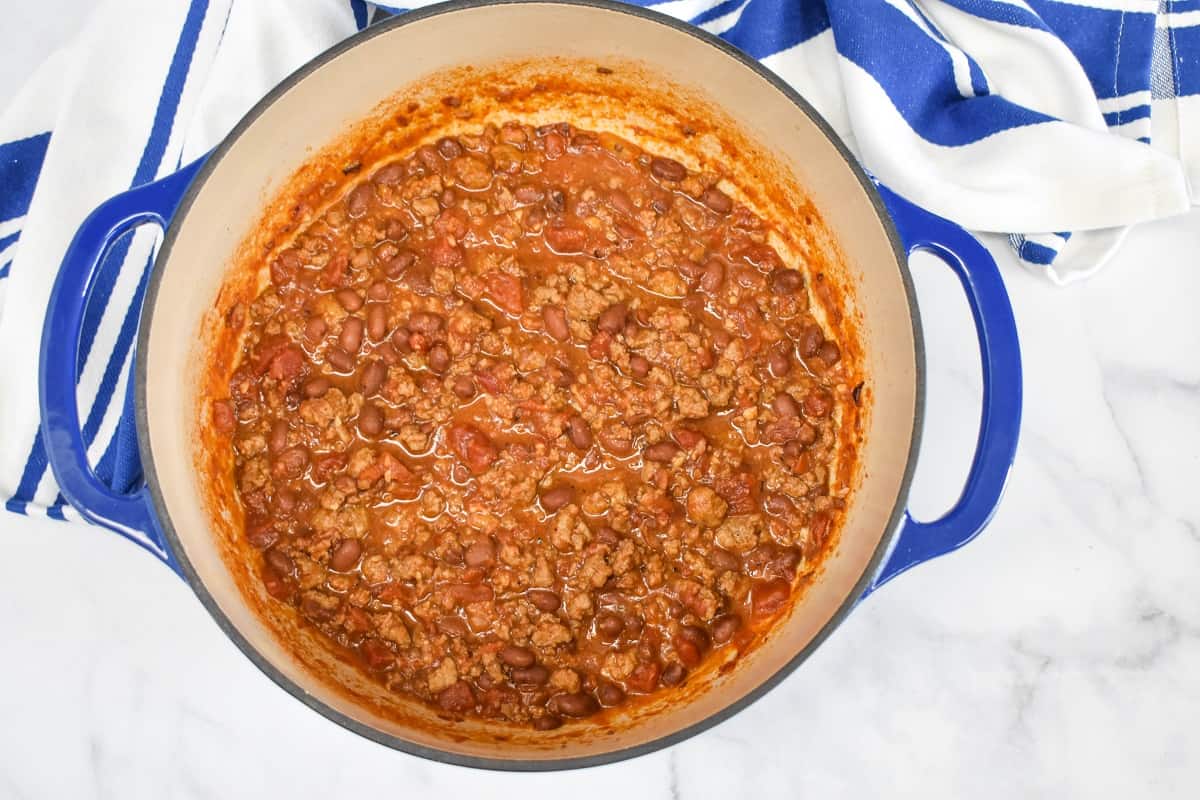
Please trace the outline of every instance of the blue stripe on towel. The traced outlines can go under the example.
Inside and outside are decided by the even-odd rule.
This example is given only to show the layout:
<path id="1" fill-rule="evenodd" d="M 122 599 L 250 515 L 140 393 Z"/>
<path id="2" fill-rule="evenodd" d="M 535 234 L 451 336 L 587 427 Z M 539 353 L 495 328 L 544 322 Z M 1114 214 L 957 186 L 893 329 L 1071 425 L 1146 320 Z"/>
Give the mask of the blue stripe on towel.
<path id="1" fill-rule="evenodd" d="M 881 86 L 910 127 L 919 135 L 934 144 L 953 146 L 968 144 L 1011 128 L 1051 121 L 1052 117 L 1015 104 L 997 95 L 963 98 L 957 86 L 949 53 L 900 11 L 881 0 L 862 0 L 851 12 L 838 5 L 836 14 L 853 14 L 855 19 L 836 26 L 838 51 L 870 74 Z M 892 47 L 878 48 L 878 38 L 885 30 Z"/>
<path id="2" fill-rule="evenodd" d="M 369 21 L 368 10 L 365 0 L 350 0 L 350 4 L 357 29 L 360 31 L 367 27 Z"/>
<path id="3" fill-rule="evenodd" d="M 823 3 L 807 2 L 796 2 L 792 0 L 749 0 L 736 24 L 722 34 L 722 38 L 743 50 L 756 59 L 761 59 L 790 48 L 823 32 L 830 27 L 830 20 Z"/>
<path id="4" fill-rule="evenodd" d="M 0 144 L 0 222 L 21 217 L 27 212 L 45 156 L 51 134 L 47 132 L 22 139 Z"/>
<path id="5" fill-rule="evenodd" d="M 208 0 L 193 0 L 189 7 L 159 100 L 151 130 L 130 188 L 149 182 L 156 176 L 168 143 L 179 103 L 208 6 Z M 120 267 L 128 251 L 130 237 L 126 235 L 100 267 L 92 299 L 85 311 L 80 344 L 80 359 L 77 369 L 77 381 L 87 361 L 104 310 L 110 298 Z M 47 467 L 47 458 L 41 430 L 39 425 L 16 492 L 5 504 L 9 510 L 25 514 L 27 503 L 31 501 Z M 101 407 L 100 417 L 106 411 L 108 398 L 97 397 L 89 417 L 95 414 L 97 406 Z M 124 360 L 126 354 L 114 352 L 110 358 Z"/>

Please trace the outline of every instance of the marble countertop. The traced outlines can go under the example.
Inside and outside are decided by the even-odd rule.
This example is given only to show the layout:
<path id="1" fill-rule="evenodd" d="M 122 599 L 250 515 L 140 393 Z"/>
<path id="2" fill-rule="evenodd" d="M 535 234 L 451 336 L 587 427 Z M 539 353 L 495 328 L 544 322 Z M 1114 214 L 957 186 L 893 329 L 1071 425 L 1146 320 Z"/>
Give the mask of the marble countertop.
<path id="1" fill-rule="evenodd" d="M 1200 319 L 1200 210 L 1186 217 L 1140 227 L 1101 276 L 1064 290 L 1020 269 L 998 240 L 989 242 L 1003 268 L 1023 340 L 1026 398 L 1022 441 L 1005 500 L 990 527 L 970 546 L 900 577 L 865 601 L 803 667 L 761 701 L 718 727 L 673 748 L 625 763 L 569 773 L 530 775 L 488 773 L 440 765 L 386 749 L 329 723 L 274 686 L 224 637 L 185 584 L 136 547 L 104 531 L 2 514 L 0 522 L 0 798 L 415 797 L 511 798 L 553 792 L 573 798 L 651 797 L 690 800 L 713 797 L 1191 798 L 1200 790 Z M 914 262 L 930 362 L 928 417 L 912 504 L 919 516 L 935 516 L 953 500 L 965 473 L 978 420 L 979 366 L 968 311 L 950 271 L 921 255 Z M 14 60 L 2 58 L 0 70 L 11 76 Z"/>

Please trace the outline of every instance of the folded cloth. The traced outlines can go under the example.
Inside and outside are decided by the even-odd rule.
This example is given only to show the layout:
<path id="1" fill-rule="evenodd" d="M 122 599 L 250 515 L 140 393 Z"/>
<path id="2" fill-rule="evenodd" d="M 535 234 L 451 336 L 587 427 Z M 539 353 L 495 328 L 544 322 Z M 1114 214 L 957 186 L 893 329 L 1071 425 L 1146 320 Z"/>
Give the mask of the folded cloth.
<path id="1" fill-rule="evenodd" d="M 810 100 L 875 175 L 908 198 L 973 230 L 1007 233 L 1020 260 L 1061 283 L 1098 268 L 1130 224 L 1183 212 L 1200 199 L 1200 0 L 674 0 L 644 4 L 720 35 L 774 70 Z M 358 0 L 105 0 L 68 45 L 48 55 L 0 118 L 0 374 L 8 376 L 0 387 L 0 496 L 11 511 L 75 519 L 52 480 L 38 426 L 36 375 L 43 314 L 57 268 L 73 232 L 91 209 L 111 195 L 167 174 L 210 149 L 265 92 L 306 60 L 367 25 L 381 9 Z M 138 308 L 159 234 L 144 227 L 116 247 L 103 266 L 83 327 L 77 387 L 85 440 L 98 476 L 121 491 L 140 480 L 129 375 Z"/>

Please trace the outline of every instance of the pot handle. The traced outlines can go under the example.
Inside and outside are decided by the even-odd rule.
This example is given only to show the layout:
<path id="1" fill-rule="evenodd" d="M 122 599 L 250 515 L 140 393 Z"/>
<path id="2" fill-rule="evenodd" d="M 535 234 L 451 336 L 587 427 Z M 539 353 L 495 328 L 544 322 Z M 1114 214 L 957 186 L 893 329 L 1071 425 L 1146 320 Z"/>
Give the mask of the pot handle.
<path id="1" fill-rule="evenodd" d="M 204 159 L 203 158 L 166 177 L 117 195 L 102 203 L 84 220 L 66 251 L 50 296 L 43 330 L 39 376 L 41 430 L 50 467 L 65 499 L 87 520 L 110 529 L 141 545 L 178 572 L 178 565 L 158 525 L 147 487 L 143 485 L 129 493 L 118 493 L 103 483 L 89 464 L 86 444 L 83 440 L 77 404 L 77 368 L 82 320 L 101 263 L 118 236 L 149 222 L 165 228 Z"/>
<path id="2" fill-rule="evenodd" d="M 977 331 L 982 361 L 982 412 L 975 454 L 962 493 L 951 509 L 935 521 L 916 521 L 906 509 L 892 548 L 863 596 L 912 567 L 956 549 L 974 539 L 990 520 L 1002 496 L 1018 443 L 1022 403 L 1022 383 L 1019 341 L 1011 305 L 995 261 L 989 251 L 964 229 L 901 198 L 883 185 L 877 185 L 909 254 L 922 249 L 940 258 L 955 272 L 964 288 Z"/>

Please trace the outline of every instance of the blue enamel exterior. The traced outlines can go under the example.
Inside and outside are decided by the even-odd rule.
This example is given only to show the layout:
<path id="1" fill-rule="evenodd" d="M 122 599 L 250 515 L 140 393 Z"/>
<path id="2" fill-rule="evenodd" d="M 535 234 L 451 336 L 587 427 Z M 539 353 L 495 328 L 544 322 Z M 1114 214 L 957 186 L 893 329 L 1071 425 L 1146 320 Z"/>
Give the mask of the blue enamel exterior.
<path id="1" fill-rule="evenodd" d="M 906 513 L 892 549 L 862 597 L 913 566 L 961 547 L 975 537 L 989 521 L 1000 499 L 1015 454 L 1021 414 L 1021 368 L 1015 320 L 997 267 L 990 253 L 962 228 L 915 206 L 879 184 L 878 189 L 889 210 L 908 254 L 922 249 L 937 255 L 955 271 L 966 291 L 978 333 L 982 358 L 983 406 L 977 448 L 962 495 L 950 511 L 935 522 L 918 522 Z M 86 219 L 68 248 L 50 299 L 43 341 L 40 375 L 42 427 L 52 470 L 65 498 L 85 519 L 113 530 L 148 549 L 178 572 L 179 568 L 160 529 L 145 486 L 130 494 L 117 494 L 99 480 L 88 463 L 76 404 L 75 377 L 81 321 L 98 264 L 117 237 L 139 225 L 151 223 L 166 227 L 185 192 L 203 162 L 202 158 L 168 177 L 113 197 Z"/>
<path id="2" fill-rule="evenodd" d="M 1011 305 L 997 266 L 989 251 L 961 227 L 922 209 L 877 183 L 878 189 L 890 213 L 908 254 L 921 250 L 935 254 L 955 272 L 965 291 L 979 339 L 982 367 L 982 412 L 975 454 L 961 496 L 947 513 L 935 521 L 919 522 L 906 511 L 892 549 L 863 594 L 863 598 L 888 581 L 916 565 L 952 551 L 971 541 L 989 522 L 1000 502 L 1017 449 L 1022 407 L 1022 377 L 1019 342 Z"/>
<path id="3" fill-rule="evenodd" d="M 128 494 L 117 494 L 98 478 L 89 463 L 82 435 L 76 396 L 76 372 L 83 315 L 99 266 L 105 254 L 119 236 L 147 222 L 166 228 L 186 190 L 205 159 L 201 159 L 166 177 L 117 195 L 102 204 L 82 223 L 66 252 L 49 300 L 41 348 L 39 379 L 41 426 L 51 469 L 64 497 L 85 519 L 118 532 L 148 550 L 178 572 L 179 567 L 159 527 L 146 486 Z"/>

